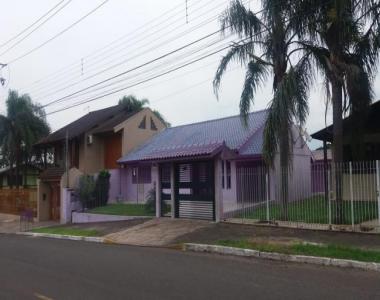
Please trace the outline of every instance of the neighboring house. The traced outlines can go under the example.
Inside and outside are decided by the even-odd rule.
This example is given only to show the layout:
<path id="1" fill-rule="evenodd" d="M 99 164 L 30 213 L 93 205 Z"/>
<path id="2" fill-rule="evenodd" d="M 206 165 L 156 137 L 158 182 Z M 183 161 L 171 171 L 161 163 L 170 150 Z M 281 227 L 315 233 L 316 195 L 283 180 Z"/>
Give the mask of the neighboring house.
<path id="1" fill-rule="evenodd" d="M 18 176 L 16 176 L 15 168 L 8 167 L 0 169 L 0 189 L 11 188 L 11 187 L 15 188 L 17 186 L 17 182 L 20 188 L 25 187 L 37 187 L 37 179 L 41 171 L 40 167 L 31 164 L 26 166 L 24 165 L 20 166 Z"/>
<path id="2" fill-rule="evenodd" d="M 361 118 L 360 122 L 363 122 L 363 132 L 360 132 L 360 136 L 358 136 L 357 126 L 358 127 L 357 120 L 354 120 L 351 115 L 343 120 L 343 130 L 344 134 L 343 139 L 344 147 L 343 151 L 344 161 L 369 161 L 380 160 L 380 101 L 377 101 L 370 106 L 366 118 Z M 331 125 L 311 135 L 311 137 L 324 142 L 324 146 L 328 142 L 332 143 L 332 150 L 334 145 L 333 138 L 333 126 Z M 359 149 L 355 149 L 354 144 L 359 143 Z"/>
<path id="3" fill-rule="evenodd" d="M 73 188 L 78 185 L 78 177 L 82 174 L 95 174 L 104 169 L 108 169 L 111 173 L 111 178 L 119 178 L 117 160 L 165 128 L 165 124 L 157 118 L 150 108 L 145 108 L 137 112 L 128 112 L 123 104 L 91 112 L 44 138 L 35 146 L 40 148 L 43 153 L 53 152 L 54 168 L 49 168 L 42 172 L 39 184 L 38 219 L 43 220 L 50 219 L 59 220 L 62 212 L 61 204 L 62 187 Z M 120 195 L 120 185 L 112 179 L 111 188 L 112 198 Z M 64 174 L 67 167 L 70 171 L 68 175 Z M 65 148 L 66 142 L 68 145 L 66 152 Z"/>
<path id="4" fill-rule="evenodd" d="M 262 203 L 268 197 L 273 198 L 276 191 L 278 175 L 279 155 L 277 155 L 274 169 L 265 168 L 262 156 L 263 136 L 263 131 L 267 115 L 267 109 L 249 114 L 247 127 L 244 126 L 240 116 L 235 116 L 175 127 L 169 128 L 156 135 L 140 147 L 118 160 L 123 167 L 122 185 L 125 193 L 129 194 L 128 198 L 133 199 L 140 189 L 147 191 L 156 186 L 156 197 L 157 217 L 166 215 L 166 207 L 171 206 L 171 216 L 178 218 L 197 218 L 219 221 L 226 212 L 239 210 L 239 205 L 249 198 L 252 203 Z M 295 184 L 305 188 L 303 195 L 310 193 L 311 180 L 310 173 L 311 152 L 301 136 L 297 127 L 293 125 L 293 144 L 292 159 L 294 171 L 289 179 L 289 195 L 295 199 Z"/>

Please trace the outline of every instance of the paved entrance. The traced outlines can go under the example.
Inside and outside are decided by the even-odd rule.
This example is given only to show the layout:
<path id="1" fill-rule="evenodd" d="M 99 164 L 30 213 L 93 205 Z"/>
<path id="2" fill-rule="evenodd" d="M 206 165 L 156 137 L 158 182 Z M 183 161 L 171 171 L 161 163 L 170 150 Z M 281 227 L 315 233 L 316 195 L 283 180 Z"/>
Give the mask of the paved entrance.
<path id="1" fill-rule="evenodd" d="M 199 229 L 205 228 L 212 225 L 210 222 L 201 220 L 173 219 L 163 218 L 151 220 L 119 232 L 104 236 L 111 241 L 122 244 L 145 246 L 164 246 L 173 244 L 173 241 L 177 239 L 181 236 Z"/>
<path id="2" fill-rule="evenodd" d="M 6 214 L 0 213 L 0 233 L 15 233 L 20 231 L 20 217 L 17 215 Z M 43 227 L 56 225 L 59 223 L 50 221 L 45 221 L 47 222 L 35 222 L 31 224 L 30 223 L 29 229 L 37 227 Z"/>

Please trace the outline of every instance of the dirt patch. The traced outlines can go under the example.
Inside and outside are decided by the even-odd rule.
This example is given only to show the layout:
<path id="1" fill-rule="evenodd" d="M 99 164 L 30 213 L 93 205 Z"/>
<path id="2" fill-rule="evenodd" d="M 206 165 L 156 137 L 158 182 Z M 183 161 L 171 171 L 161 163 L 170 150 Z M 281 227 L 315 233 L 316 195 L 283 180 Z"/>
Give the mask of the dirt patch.
<path id="1" fill-rule="evenodd" d="M 214 223 L 211 225 L 183 235 L 176 238 L 174 242 L 181 243 L 187 242 L 200 243 L 207 243 L 212 244 L 220 240 L 254 239 L 259 239 L 263 242 L 278 240 L 285 242 L 295 240 L 304 242 L 330 244 L 334 244 L 357 247 L 365 249 L 373 249 L 380 250 L 380 236 L 376 234 L 353 233 L 343 232 L 318 231 L 310 230 L 273 227 L 264 226 L 246 225 L 223 223 Z"/>

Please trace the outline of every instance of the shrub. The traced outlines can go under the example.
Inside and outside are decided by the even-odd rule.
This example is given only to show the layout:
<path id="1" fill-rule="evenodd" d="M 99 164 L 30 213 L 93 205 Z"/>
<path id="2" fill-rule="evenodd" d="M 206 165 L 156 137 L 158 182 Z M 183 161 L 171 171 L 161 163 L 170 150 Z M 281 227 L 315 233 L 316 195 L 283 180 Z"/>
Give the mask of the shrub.
<path id="1" fill-rule="evenodd" d="M 78 191 L 79 199 L 82 204 L 83 208 L 91 208 L 93 201 L 94 203 L 94 198 L 95 182 L 94 177 L 89 175 L 82 175 L 79 179 L 79 189 Z"/>
<path id="2" fill-rule="evenodd" d="M 110 184 L 110 174 L 107 170 L 104 170 L 100 171 L 97 177 L 95 185 L 94 196 L 96 200 L 96 204 L 99 206 L 103 206 L 107 204 L 108 200 Z"/>

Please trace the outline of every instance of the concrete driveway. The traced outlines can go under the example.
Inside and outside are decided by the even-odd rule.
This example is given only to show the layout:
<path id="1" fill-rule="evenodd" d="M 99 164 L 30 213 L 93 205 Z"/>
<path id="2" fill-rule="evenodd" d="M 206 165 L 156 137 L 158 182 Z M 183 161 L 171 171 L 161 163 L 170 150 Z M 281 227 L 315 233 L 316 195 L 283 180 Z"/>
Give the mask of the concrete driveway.
<path id="1" fill-rule="evenodd" d="M 0 213 L 0 233 L 13 233 L 19 231 L 20 231 L 20 229 L 19 216 L 15 215 L 6 214 Z"/>
<path id="2" fill-rule="evenodd" d="M 43 227 L 56 225 L 59 223 L 51 221 L 41 222 L 35 222 L 28 224 L 24 224 L 21 229 L 20 222 L 20 217 L 17 215 L 6 214 L 0 213 L 0 233 L 15 233 L 21 231 L 29 230 L 36 227 Z"/>
<path id="3" fill-rule="evenodd" d="M 211 222 L 198 220 L 175 219 L 165 218 L 160 218 L 158 219 L 154 219 L 132 227 L 122 231 L 106 235 L 105 237 L 112 242 L 123 244 L 143 246 L 163 246 L 172 245 L 179 237 L 200 229 L 206 228 L 212 224 Z"/>

